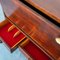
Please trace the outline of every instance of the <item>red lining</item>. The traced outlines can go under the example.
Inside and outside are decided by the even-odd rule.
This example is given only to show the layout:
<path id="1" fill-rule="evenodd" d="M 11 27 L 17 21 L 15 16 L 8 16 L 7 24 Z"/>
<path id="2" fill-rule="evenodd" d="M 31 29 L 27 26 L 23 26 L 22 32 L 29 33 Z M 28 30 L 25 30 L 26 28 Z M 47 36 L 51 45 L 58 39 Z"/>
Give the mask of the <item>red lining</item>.
<path id="1" fill-rule="evenodd" d="M 29 42 L 24 48 L 27 52 L 28 53 L 35 59 L 33 60 L 52 60 L 43 52 L 35 45 L 31 42 Z"/>
<path id="2" fill-rule="evenodd" d="M 18 31 L 17 27 L 16 29 L 15 27 L 12 31 L 8 32 L 8 28 L 12 25 L 9 23 L 7 24 L 3 27 L 0 29 L 0 35 L 3 39 L 6 44 L 11 48 L 22 39 L 26 36 L 21 33 L 20 34 L 20 35 L 14 38 L 13 39 L 13 35 L 16 34 L 14 33 Z"/>

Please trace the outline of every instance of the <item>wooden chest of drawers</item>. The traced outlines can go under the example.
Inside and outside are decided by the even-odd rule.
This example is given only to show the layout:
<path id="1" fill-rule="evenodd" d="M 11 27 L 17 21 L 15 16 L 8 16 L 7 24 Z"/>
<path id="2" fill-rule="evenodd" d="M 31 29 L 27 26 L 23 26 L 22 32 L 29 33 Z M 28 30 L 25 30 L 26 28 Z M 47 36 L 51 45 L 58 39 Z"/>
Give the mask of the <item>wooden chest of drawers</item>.
<path id="1" fill-rule="evenodd" d="M 7 17 L 8 18 L 11 20 L 8 20 L 12 23 L 25 34 L 27 38 L 29 38 L 31 42 L 32 42 L 36 45 L 46 54 L 52 59 L 59 60 L 60 58 L 60 46 L 58 42 L 56 41 L 59 40 L 60 40 L 60 27 L 59 27 L 51 22 L 50 21 L 39 14 L 37 13 L 32 9 L 27 6 L 25 5 L 27 4 L 24 4 L 20 1 L 16 0 L 10 1 L 12 0 L 2 0 L 2 4 L 5 14 Z M 59 18 L 55 19 L 53 16 L 52 18 L 54 19 L 59 23 L 60 23 L 60 20 L 56 20 Z M 48 13 L 46 12 L 43 13 L 47 13 L 48 16 Z M 52 16 L 50 15 L 49 15 L 50 17 Z M 15 22 L 18 21 L 18 23 Z M 28 0 L 30 1 L 32 0 Z"/>

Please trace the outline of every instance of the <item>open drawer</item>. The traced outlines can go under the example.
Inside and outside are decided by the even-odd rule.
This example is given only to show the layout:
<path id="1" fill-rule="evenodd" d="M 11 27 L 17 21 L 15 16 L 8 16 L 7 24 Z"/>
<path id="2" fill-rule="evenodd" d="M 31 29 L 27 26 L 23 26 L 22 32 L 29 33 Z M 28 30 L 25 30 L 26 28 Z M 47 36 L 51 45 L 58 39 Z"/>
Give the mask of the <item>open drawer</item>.
<path id="1" fill-rule="evenodd" d="M 21 31 L 20 33 L 17 37 L 13 37 L 14 35 L 18 30 L 15 26 L 14 30 L 13 28 L 12 31 L 9 32 L 8 29 L 12 26 L 13 26 L 8 20 L 8 19 L 4 20 L 0 25 L 0 36 L 3 43 L 4 41 L 4 43 L 8 48 L 11 52 L 15 50 L 17 47 L 20 42 L 21 44 L 21 40 L 22 42 L 25 38 L 25 36 Z"/>
<path id="2" fill-rule="evenodd" d="M 32 60 L 52 60 L 41 50 L 32 42 L 28 39 L 24 39 L 26 40 L 22 42 L 19 47 L 20 51 L 22 51 L 25 55 L 27 58 L 31 59 L 32 57 Z M 29 55 L 30 57 L 31 58 L 28 57 Z M 27 55 L 28 55 L 28 56 L 27 57 Z"/>
<path id="3" fill-rule="evenodd" d="M 3 0 L 2 3 L 3 8 L 6 15 L 10 20 L 11 22 L 12 23 L 20 30 L 29 38 L 31 39 L 29 40 L 35 43 L 35 44 L 39 46 L 40 49 L 41 47 L 42 51 L 43 51 L 53 59 L 58 60 L 60 59 L 60 41 L 59 43 L 60 39 L 60 27 L 59 27 L 51 22 L 49 21 L 47 21 L 49 20 L 45 18 L 40 15 L 24 4 L 20 1 L 18 0 L 10 1 L 12 0 Z M 8 4 L 5 3 L 8 1 Z M 18 23 L 15 22 L 18 21 Z M 7 13 L 10 12 L 9 14 Z M 6 10 L 7 8 L 7 12 Z M 31 35 L 32 33 L 32 37 Z"/>

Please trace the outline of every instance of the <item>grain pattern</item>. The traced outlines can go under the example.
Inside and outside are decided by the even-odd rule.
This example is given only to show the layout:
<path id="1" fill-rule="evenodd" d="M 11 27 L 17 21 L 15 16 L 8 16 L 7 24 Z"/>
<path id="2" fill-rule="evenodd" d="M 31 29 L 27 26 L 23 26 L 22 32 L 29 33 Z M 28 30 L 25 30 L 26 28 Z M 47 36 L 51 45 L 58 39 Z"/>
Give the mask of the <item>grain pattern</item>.
<path id="1" fill-rule="evenodd" d="M 58 0 L 24 0 L 33 6 L 47 15 L 54 19 L 59 23 L 60 23 L 60 10 L 59 5 L 60 7 L 60 1 Z"/>
<path id="2" fill-rule="evenodd" d="M 31 41 L 35 43 L 35 44 L 39 46 L 39 48 L 42 48 L 46 54 L 49 54 L 52 58 L 57 60 L 58 58 L 59 60 L 60 54 L 60 45 L 56 43 L 55 39 L 58 37 L 60 38 L 60 28 L 59 28 L 50 22 L 46 19 L 35 12 L 26 6 L 22 3 L 18 1 L 14 1 L 16 0 L 12 1 L 10 0 L 6 0 L 7 1 L 5 2 L 5 0 L 2 1 L 2 4 L 4 7 L 3 7 L 5 11 L 5 7 L 6 7 L 7 10 L 8 8 L 8 13 L 6 10 L 5 13 L 12 23 L 16 25 L 18 29 L 19 29 L 29 38 L 30 38 Z M 11 4 L 12 2 L 12 8 L 11 6 L 10 2 Z M 6 3 L 8 1 L 8 4 L 6 4 Z M 10 14 L 8 14 L 9 11 Z M 18 21 L 18 23 L 15 22 Z M 32 33 L 32 37 L 31 35 Z M 25 28 L 22 28 L 23 27 Z"/>

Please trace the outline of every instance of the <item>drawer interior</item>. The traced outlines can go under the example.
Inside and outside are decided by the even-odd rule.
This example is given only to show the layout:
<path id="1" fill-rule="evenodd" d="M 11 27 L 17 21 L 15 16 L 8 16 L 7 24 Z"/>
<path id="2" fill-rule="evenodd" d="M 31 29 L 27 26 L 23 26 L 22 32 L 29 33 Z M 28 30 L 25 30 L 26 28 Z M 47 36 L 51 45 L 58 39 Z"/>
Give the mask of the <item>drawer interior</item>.
<path id="1" fill-rule="evenodd" d="M 28 42 L 29 41 L 25 42 L 26 43 L 22 45 L 22 49 L 35 60 L 51 60 L 43 51 L 38 48 L 35 44 L 30 41 Z M 28 39 L 27 38 L 27 40 L 28 40 Z M 20 45 L 21 47 L 21 44 Z"/>
<path id="2" fill-rule="evenodd" d="M 9 22 L 7 21 L 4 21 L 8 23 L 2 24 L 1 23 L 2 28 L 1 26 L 0 33 L 0 35 L 2 39 L 2 40 L 5 44 L 10 50 L 14 50 L 21 41 L 24 40 L 25 36 L 22 32 L 16 37 L 14 39 L 13 35 L 19 30 L 16 28 L 15 27 L 12 31 L 8 32 L 9 27 L 13 25 Z M 2 27 L 2 25 L 3 25 L 3 26 Z"/>

